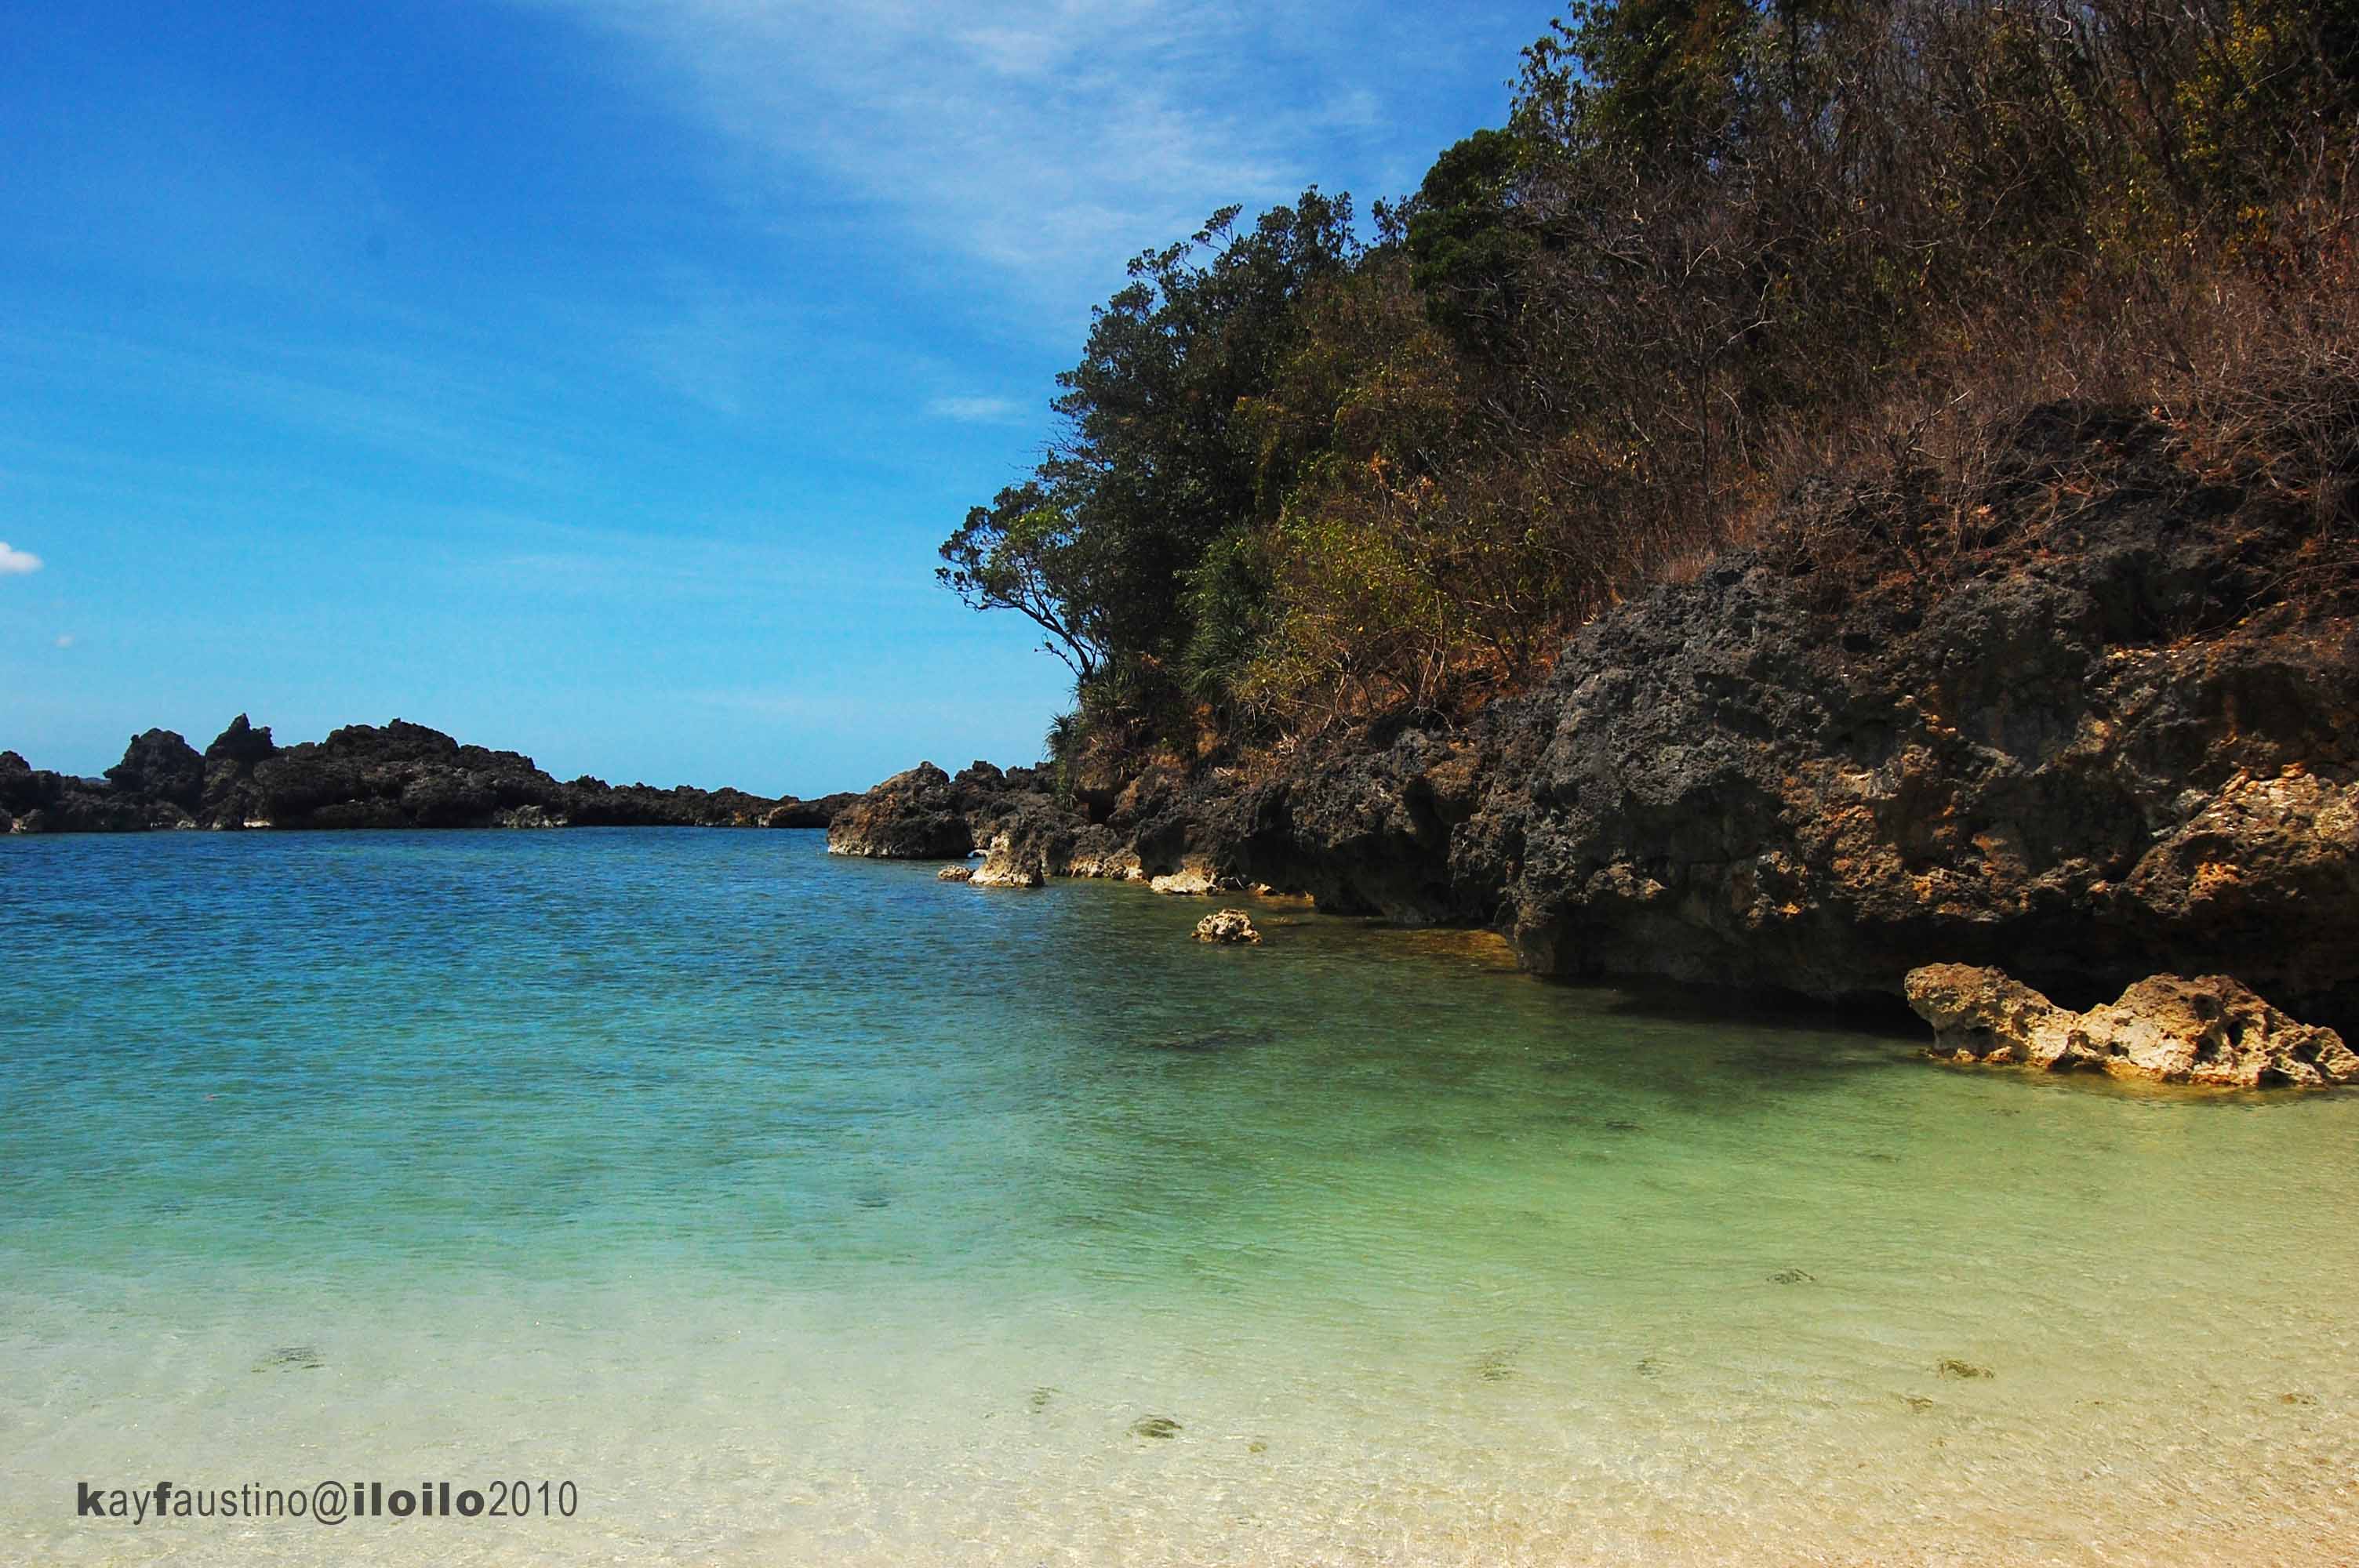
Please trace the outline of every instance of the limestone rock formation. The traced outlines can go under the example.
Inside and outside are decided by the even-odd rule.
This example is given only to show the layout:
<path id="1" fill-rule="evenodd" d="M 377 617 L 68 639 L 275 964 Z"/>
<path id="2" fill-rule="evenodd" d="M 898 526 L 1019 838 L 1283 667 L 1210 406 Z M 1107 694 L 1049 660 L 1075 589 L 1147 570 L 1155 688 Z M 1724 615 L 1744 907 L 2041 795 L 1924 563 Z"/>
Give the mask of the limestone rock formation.
<path id="1" fill-rule="evenodd" d="M 2080 1012 L 2066 1009 L 1995 968 L 1956 964 L 1919 967 L 1905 979 L 1909 1003 L 1935 1028 L 1935 1052 L 1962 1061 L 2025 1064 L 2051 1070 L 2090 1069 L 2172 1082 L 2248 1088 L 2273 1086 L 2324 1087 L 2359 1080 L 2359 1059 L 2333 1030 L 2299 1023 L 2228 976 L 2155 976 L 2131 985 L 2116 1001 Z"/>

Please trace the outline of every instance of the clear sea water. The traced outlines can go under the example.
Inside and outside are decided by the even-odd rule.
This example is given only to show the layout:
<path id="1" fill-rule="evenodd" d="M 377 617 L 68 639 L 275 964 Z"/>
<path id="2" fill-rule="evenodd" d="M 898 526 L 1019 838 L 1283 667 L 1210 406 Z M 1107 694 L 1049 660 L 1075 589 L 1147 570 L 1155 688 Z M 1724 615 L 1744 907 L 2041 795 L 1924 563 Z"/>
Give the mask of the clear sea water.
<path id="1" fill-rule="evenodd" d="M 1386 929 L 1266 903 L 1260 948 L 1216 950 L 1185 939 L 1204 903 L 1087 882 L 1022 893 L 938 883 L 928 867 L 830 859 L 815 833 L 557 832 L 0 839 L 0 1562 L 53 1563 L 2313 1563 L 2359 1559 L 2359 1095 L 2210 1097 L 1932 1065 L 1911 1035 L 1701 1012 L 1517 977 L 1486 938 Z M 75 1485 L 288 1486 L 332 1476 L 573 1481 L 573 1519 L 104 1522 L 75 1519 Z"/>

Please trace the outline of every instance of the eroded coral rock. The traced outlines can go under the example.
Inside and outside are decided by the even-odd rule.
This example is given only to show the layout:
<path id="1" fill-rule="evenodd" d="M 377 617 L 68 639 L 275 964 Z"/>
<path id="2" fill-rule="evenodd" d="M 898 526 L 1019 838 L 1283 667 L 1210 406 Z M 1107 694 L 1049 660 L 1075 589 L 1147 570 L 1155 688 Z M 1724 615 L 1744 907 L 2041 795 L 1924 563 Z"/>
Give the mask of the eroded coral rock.
<path id="1" fill-rule="evenodd" d="M 1193 935 L 1195 940 L 1221 944 L 1258 944 L 1262 936 L 1254 926 L 1246 912 L 1234 909 L 1223 909 L 1204 917 L 1196 925 Z"/>
<path id="2" fill-rule="evenodd" d="M 1043 849 L 1028 840 L 1021 843 L 1004 833 L 994 838 L 980 867 L 973 871 L 970 880 L 975 886 L 993 887 L 1037 888 L 1045 884 L 1049 869 Z"/>
<path id="3" fill-rule="evenodd" d="M 945 866 L 937 872 L 937 881 L 950 882 L 968 882 L 974 879 L 976 872 L 974 866 L 961 862 Z"/>
<path id="4" fill-rule="evenodd" d="M 2231 977 L 2158 975 L 2131 985 L 2116 1001 L 2077 1013 L 1992 968 L 1947 964 L 1921 967 L 1907 975 L 1906 991 L 1912 1007 L 1936 1029 L 1936 1053 L 1962 1061 L 2019 1062 L 2052 1070 L 2090 1069 L 2165 1081 L 2247 1088 L 2280 1085 L 2323 1087 L 2359 1080 L 2359 1060 L 2335 1031 L 2298 1022 Z"/>

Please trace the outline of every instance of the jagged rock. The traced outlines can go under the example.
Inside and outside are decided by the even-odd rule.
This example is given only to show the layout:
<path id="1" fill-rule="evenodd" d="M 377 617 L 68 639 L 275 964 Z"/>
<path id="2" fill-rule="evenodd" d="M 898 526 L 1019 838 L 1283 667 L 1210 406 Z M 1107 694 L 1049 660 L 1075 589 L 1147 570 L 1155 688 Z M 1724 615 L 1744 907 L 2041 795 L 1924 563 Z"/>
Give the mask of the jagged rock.
<path id="1" fill-rule="evenodd" d="M 538 805 L 526 805 L 497 813 L 494 818 L 495 826 L 515 829 L 551 829 L 569 826 L 567 819 Z"/>
<path id="2" fill-rule="evenodd" d="M 953 859 L 966 857 L 976 846 L 975 835 L 962 809 L 950 777 L 929 761 L 885 781 L 846 808 L 828 827 L 828 849 L 831 853 L 887 859 Z"/>
<path id="3" fill-rule="evenodd" d="M 967 882 L 973 881 L 976 875 L 975 867 L 962 862 L 944 866 L 936 873 L 938 881 L 951 882 Z"/>
<path id="4" fill-rule="evenodd" d="M 204 751 L 203 759 L 208 764 L 222 763 L 248 768 L 275 754 L 277 751 L 269 726 L 253 727 L 246 714 L 241 713 L 234 718 Z"/>
<path id="5" fill-rule="evenodd" d="M 106 778 L 114 790 L 126 796 L 141 796 L 158 804 L 174 806 L 182 814 L 196 811 L 201 803 L 205 784 L 205 762 L 179 733 L 153 728 L 130 741 L 121 762 L 106 772 Z"/>
<path id="6" fill-rule="evenodd" d="M 1921 967 L 1908 975 L 1905 988 L 1911 1005 L 1935 1028 L 1935 1051 L 1961 1061 L 2019 1062 L 2051 1070 L 2088 1069 L 2168 1081 L 2247 1088 L 2277 1085 L 2321 1087 L 2359 1080 L 2359 1059 L 2333 1030 L 2299 1023 L 2226 976 L 2154 976 L 2132 985 L 2114 1002 L 2076 1013 L 1991 968 L 1949 964 Z"/>
<path id="7" fill-rule="evenodd" d="M 1149 881 L 1150 891 L 1159 894 L 1184 896 L 1207 896 L 1232 885 L 1210 868 L 1201 864 L 1189 864 L 1172 872 L 1152 877 Z"/>
<path id="8" fill-rule="evenodd" d="M 1223 909 L 1202 918 L 1194 928 L 1194 940 L 1218 944 L 1258 944 L 1262 939 L 1246 912 L 1234 909 Z"/>

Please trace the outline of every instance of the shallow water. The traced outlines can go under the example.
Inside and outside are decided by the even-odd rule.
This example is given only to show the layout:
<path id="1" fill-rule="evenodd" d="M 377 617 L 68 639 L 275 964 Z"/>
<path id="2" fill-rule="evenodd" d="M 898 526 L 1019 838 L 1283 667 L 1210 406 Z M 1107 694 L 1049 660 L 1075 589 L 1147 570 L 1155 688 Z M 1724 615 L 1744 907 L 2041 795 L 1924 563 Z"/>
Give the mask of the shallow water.
<path id="1" fill-rule="evenodd" d="M 1909 1037 L 1692 1015 L 1515 976 L 1482 938 L 1378 929 L 1268 903 L 1260 948 L 1215 950 L 1184 939 L 1205 904 L 1090 883 L 1021 893 L 936 883 L 930 868 L 829 859 L 815 833 L 557 832 L 0 838 L 0 1561 L 51 1563 L 1475 1563 L 2341 1562 L 2359 1557 L 2359 1238 L 2348 1217 L 2359 1096 L 2201 1097 L 1932 1066 Z M 302 1487 L 322 1477 L 572 1480 L 572 1519 L 77 1520 L 75 1484 Z"/>

